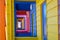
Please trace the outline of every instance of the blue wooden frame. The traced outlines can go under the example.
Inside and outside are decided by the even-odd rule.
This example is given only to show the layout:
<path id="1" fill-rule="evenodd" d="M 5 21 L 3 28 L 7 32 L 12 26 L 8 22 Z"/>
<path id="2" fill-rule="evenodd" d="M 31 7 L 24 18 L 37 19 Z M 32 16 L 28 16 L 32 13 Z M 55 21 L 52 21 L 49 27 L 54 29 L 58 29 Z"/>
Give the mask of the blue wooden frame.
<path id="1" fill-rule="evenodd" d="M 15 2 L 14 4 L 15 4 L 14 6 L 14 10 L 15 10 L 15 24 L 16 24 L 16 20 L 17 18 L 16 18 L 16 10 L 20 10 L 21 9 L 22 10 L 30 11 L 30 19 L 31 21 L 30 21 L 31 23 L 30 23 L 30 32 L 29 33 L 26 32 L 26 33 L 17 33 L 15 32 L 15 35 L 16 37 L 36 37 L 37 36 L 37 27 L 36 27 L 36 3 L 35 2 Z M 27 4 L 26 8 L 21 7 L 21 8 L 18 7 L 19 9 L 16 9 L 16 4 L 19 4 L 20 5 L 20 3 L 25 4 L 25 5 Z M 33 5 L 33 10 L 30 10 L 30 8 L 28 8 L 30 6 L 31 3 Z M 33 18 L 34 20 L 32 20 L 32 16 L 31 15 L 32 12 L 34 16 Z M 15 30 L 16 30 L 16 25 L 15 25 Z M 25 3 L 26 3 L 26 4 Z M 27 6 L 28 6 L 28 7 Z M 34 28 L 33 28 L 34 27 Z"/>
<path id="2" fill-rule="evenodd" d="M 42 5 L 42 21 L 43 33 L 43 40 L 47 40 L 47 29 L 46 31 L 47 26 L 46 23 L 47 25 L 46 16 L 46 3 L 45 1 Z"/>

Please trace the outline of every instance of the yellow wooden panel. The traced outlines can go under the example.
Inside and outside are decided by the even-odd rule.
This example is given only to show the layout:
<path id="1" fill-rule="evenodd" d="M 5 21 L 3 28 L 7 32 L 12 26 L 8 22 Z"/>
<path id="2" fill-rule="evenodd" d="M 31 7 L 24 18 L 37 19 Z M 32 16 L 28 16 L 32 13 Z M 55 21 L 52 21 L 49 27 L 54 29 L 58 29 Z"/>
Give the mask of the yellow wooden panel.
<path id="1" fill-rule="evenodd" d="M 47 10 L 47 18 L 54 16 L 57 16 L 58 14 L 58 6 L 54 7 L 53 9 Z"/>
<path id="2" fill-rule="evenodd" d="M 45 0 L 36 0 L 37 5 L 41 5 Z"/>
<path id="3" fill-rule="evenodd" d="M 47 24 L 58 24 L 58 16 L 53 16 L 55 17 L 51 17 L 47 18 Z"/>
<path id="4" fill-rule="evenodd" d="M 37 30 L 38 40 L 42 40 L 42 15 L 41 17 L 42 13 L 42 8 L 41 10 L 42 6 L 41 3 L 39 6 L 37 2 L 36 6 L 37 18 Z"/>
<path id="5" fill-rule="evenodd" d="M 47 27 L 47 32 L 56 33 L 57 35 L 58 29 L 58 24 L 49 24 L 47 25 L 48 29 Z"/>
<path id="6" fill-rule="evenodd" d="M 50 0 L 46 2 L 47 4 L 51 2 L 53 0 Z"/>
<path id="7" fill-rule="evenodd" d="M 47 28 L 48 37 L 47 35 L 48 40 L 58 40 L 58 24 L 48 24 L 47 26 L 48 30 Z"/>
<path id="8" fill-rule="evenodd" d="M 48 4 L 47 5 L 47 10 L 49 10 L 57 6 L 58 6 L 58 4 L 57 0 L 50 0 L 52 1 Z"/>
<path id="9" fill-rule="evenodd" d="M 12 1 L 13 1 L 15 0 L 10 1 L 12 0 L 7 0 L 7 36 L 8 34 L 7 38 L 8 36 L 7 40 L 14 40 L 14 29 L 13 31 L 14 27 L 14 24 L 13 26 L 14 20 L 13 22 L 14 18 L 13 14 L 14 10 L 13 12 L 14 8 L 12 7 L 11 6 Z"/>
<path id="10" fill-rule="evenodd" d="M 7 35 L 8 39 L 6 40 L 12 40 L 12 39 L 11 35 L 12 37 L 11 32 L 11 16 L 10 18 L 11 14 L 11 0 L 7 0 L 7 6 L 6 4 L 7 8 L 7 33 L 8 37 Z"/>
<path id="11" fill-rule="evenodd" d="M 48 39 L 46 40 L 58 40 L 58 5 L 57 0 L 46 0 L 47 4 L 47 35 Z"/>
<path id="12" fill-rule="evenodd" d="M 57 35 L 59 34 L 49 33 L 47 37 L 49 38 L 46 40 L 58 40 L 58 36 Z"/>
<path id="13" fill-rule="evenodd" d="M 18 1 L 25 1 L 23 2 L 27 1 L 27 2 L 31 1 L 32 2 L 37 0 L 15 0 Z"/>

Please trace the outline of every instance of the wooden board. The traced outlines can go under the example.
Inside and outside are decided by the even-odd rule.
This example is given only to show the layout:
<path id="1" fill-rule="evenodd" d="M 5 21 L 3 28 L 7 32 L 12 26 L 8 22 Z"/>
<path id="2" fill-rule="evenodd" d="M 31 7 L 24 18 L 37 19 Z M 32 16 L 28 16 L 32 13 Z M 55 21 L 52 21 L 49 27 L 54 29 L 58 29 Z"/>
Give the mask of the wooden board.
<path id="1" fill-rule="evenodd" d="M 46 9 L 47 13 L 46 12 L 47 15 L 47 40 L 58 40 L 58 5 L 57 0 L 46 0 L 47 4 L 47 11 Z"/>
<path id="2" fill-rule="evenodd" d="M 42 3 L 45 1 L 43 0 L 38 1 L 40 0 L 36 0 L 36 11 L 37 15 L 36 13 L 37 19 L 37 34 L 38 40 L 43 40 L 43 39 L 42 36 L 43 38 L 42 31 Z M 40 31 L 39 32 L 39 30 L 40 30 Z"/>
<path id="3" fill-rule="evenodd" d="M 5 22 L 5 0 L 0 0 L 0 40 L 6 40 L 5 33 L 5 25 L 6 27 Z"/>
<path id="4" fill-rule="evenodd" d="M 6 4 L 7 8 L 7 15 L 6 13 L 7 17 L 7 40 L 15 40 L 14 29 L 14 16 L 13 12 L 14 14 L 14 9 L 13 5 L 14 5 L 14 0 L 7 0 L 7 6 Z M 11 4 L 12 2 L 13 4 Z"/>

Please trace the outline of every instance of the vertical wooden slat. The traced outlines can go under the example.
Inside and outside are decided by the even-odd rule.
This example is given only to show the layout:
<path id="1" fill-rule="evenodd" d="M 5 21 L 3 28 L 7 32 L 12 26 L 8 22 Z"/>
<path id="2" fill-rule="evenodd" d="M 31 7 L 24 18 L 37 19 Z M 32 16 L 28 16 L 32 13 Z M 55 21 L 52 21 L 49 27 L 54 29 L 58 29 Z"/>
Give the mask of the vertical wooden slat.
<path id="1" fill-rule="evenodd" d="M 36 0 L 36 11 L 37 15 L 36 13 L 37 19 L 37 34 L 38 40 L 43 40 L 42 36 L 43 38 L 42 31 L 42 3 L 45 1 L 43 0 Z"/>
<path id="2" fill-rule="evenodd" d="M 11 35 L 12 39 L 13 40 L 15 40 L 15 31 L 14 20 L 14 1 L 16 0 L 11 0 L 11 17 L 10 15 L 11 19 L 11 33 L 12 37 Z"/>
<path id="3" fill-rule="evenodd" d="M 7 14 L 6 18 L 7 16 L 7 40 L 12 40 L 12 38 L 11 31 L 12 33 L 11 28 L 11 0 L 6 0 L 7 4 L 6 5 L 7 10 L 6 8 L 7 11 L 6 16 Z"/>
<path id="4" fill-rule="evenodd" d="M 0 40 L 6 40 L 5 37 L 5 0 L 0 0 Z"/>

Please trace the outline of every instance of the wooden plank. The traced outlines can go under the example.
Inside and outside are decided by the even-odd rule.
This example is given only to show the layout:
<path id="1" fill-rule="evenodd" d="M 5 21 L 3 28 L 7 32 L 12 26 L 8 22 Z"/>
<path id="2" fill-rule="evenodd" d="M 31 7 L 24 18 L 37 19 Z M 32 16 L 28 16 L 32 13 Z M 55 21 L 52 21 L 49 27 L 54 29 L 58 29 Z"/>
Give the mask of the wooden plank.
<path id="1" fill-rule="evenodd" d="M 6 40 L 5 35 L 6 37 L 5 32 L 5 25 L 6 27 L 5 22 L 5 0 L 0 0 L 0 40 Z"/>
<path id="2" fill-rule="evenodd" d="M 36 0 L 36 11 L 37 15 L 36 13 L 37 19 L 37 34 L 38 40 L 42 40 L 42 15 L 41 17 L 42 13 L 42 5 L 40 3 L 39 5 L 40 1 L 39 2 L 38 4 L 38 1 L 38 0 Z"/>
<path id="3" fill-rule="evenodd" d="M 43 0 L 36 0 L 37 5 L 43 5 L 41 4 L 45 1 Z"/>
<path id="4" fill-rule="evenodd" d="M 14 0 L 11 0 L 11 17 L 10 15 L 11 19 L 11 29 L 12 27 L 11 32 L 11 34 L 12 36 L 11 35 L 12 39 L 10 40 L 15 40 L 15 28 L 14 19 L 15 21 L 14 14 Z"/>
<path id="5" fill-rule="evenodd" d="M 58 24 L 49 24 L 47 25 L 48 29 L 47 27 L 47 34 L 48 32 L 47 36 L 48 34 L 47 39 L 48 40 L 58 40 Z"/>
<path id="6" fill-rule="evenodd" d="M 14 10 L 14 7 L 13 8 L 12 5 L 14 6 L 14 5 L 13 2 L 14 4 L 14 0 L 7 0 L 7 15 L 6 13 L 7 17 L 7 33 L 8 37 L 7 35 L 7 40 L 14 40 L 15 39 L 14 30 L 14 20 L 13 22 L 14 18 L 14 14 L 13 16 L 14 12 L 13 14 Z"/>
<path id="7" fill-rule="evenodd" d="M 57 0 L 52 0 L 48 3 L 47 4 L 47 11 L 46 9 L 47 13 L 47 34 L 48 32 L 47 36 L 47 40 L 58 40 L 58 4 Z M 47 3 L 49 0 L 46 0 Z"/>

